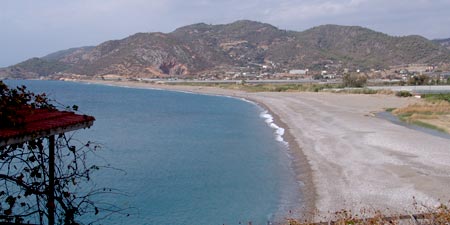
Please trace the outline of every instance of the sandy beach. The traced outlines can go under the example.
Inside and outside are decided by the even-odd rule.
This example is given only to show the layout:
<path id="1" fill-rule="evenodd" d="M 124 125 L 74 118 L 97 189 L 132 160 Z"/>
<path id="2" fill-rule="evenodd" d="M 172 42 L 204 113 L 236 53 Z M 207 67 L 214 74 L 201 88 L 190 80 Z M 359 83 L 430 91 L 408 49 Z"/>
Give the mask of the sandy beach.
<path id="1" fill-rule="evenodd" d="M 188 86 L 155 85 L 133 82 L 86 81 L 91 83 L 142 88 L 156 88 L 207 94 L 232 96 L 245 98 L 256 102 L 269 110 L 274 116 L 276 123 L 286 129 L 285 139 L 289 144 L 290 149 L 295 157 L 295 165 L 298 169 L 298 179 L 304 183 L 302 193 L 306 194 L 304 201 L 308 211 L 315 209 L 322 215 L 346 208 L 358 213 L 362 209 L 385 211 L 389 208 L 389 213 L 404 212 L 413 208 L 413 197 L 420 203 L 430 206 L 436 205 L 438 201 L 447 202 L 450 198 L 450 140 L 434 136 L 394 124 L 386 120 L 375 117 L 374 113 L 389 108 L 405 106 L 419 100 L 412 98 L 402 98 L 384 95 L 361 95 L 318 93 L 253 93 L 208 87 Z"/>

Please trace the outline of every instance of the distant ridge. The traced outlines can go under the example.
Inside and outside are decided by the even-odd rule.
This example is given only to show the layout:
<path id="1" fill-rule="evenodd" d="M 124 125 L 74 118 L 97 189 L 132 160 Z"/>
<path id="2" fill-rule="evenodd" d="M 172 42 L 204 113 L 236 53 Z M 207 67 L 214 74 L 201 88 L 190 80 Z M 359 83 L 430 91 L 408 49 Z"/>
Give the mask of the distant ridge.
<path id="1" fill-rule="evenodd" d="M 432 41 L 420 36 L 395 37 L 365 28 L 356 26 L 322 25 L 301 32 L 281 30 L 269 24 L 246 20 L 241 20 L 229 24 L 211 25 L 200 23 L 181 27 L 170 33 L 138 33 L 120 40 L 107 41 L 95 47 L 74 48 L 53 53 L 41 58 L 33 58 L 23 62 L 0 70 L 0 77 L 33 78 L 58 74 L 75 74 L 91 76 L 98 76 L 110 74 L 137 77 L 189 76 L 209 73 L 213 71 L 232 71 L 236 68 L 250 67 L 256 65 L 268 65 L 276 71 L 280 71 L 297 68 L 308 68 L 318 71 L 331 62 L 343 68 L 382 69 L 394 65 L 418 63 L 433 64 L 450 63 L 449 39 Z"/>
<path id="2" fill-rule="evenodd" d="M 84 47 L 72 48 L 65 50 L 58 51 L 47 55 L 41 58 L 48 61 L 60 61 L 68 63 L 74 63 L 76 62 L 70 59 L 73 58 L 77 58 L 95 48 L 95 46 L 86 46 Z"/>

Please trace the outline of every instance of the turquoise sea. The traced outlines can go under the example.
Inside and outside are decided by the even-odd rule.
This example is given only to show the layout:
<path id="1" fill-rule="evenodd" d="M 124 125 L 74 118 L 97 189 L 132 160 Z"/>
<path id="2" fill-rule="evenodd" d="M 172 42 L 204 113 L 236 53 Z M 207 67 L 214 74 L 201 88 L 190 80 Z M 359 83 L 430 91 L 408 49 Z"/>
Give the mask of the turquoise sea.
<path id="1" fill-rule="evenodd" d="M 169 91 L 117 87 L 54 81 L 15 81 L 9 80 L 5 82 L 10 86 L 25 85 L 32 91 L 48 93 L 49 97 L 65 105 L 78 105 L 81 113 L 92 115 L 96 117 L 95 125 L 89 129 L 76 132 L 75 137 L 83 141 L 90 140 L 101 144 L 103 148 L 97 155 L 99 163 L 108 164 L 117 169 L 101 169 L 93 178 L 97 187 L 108 187 L 120 190 L 124 194 L 104 196 L 101 200 L 127 209 L 125 214 L 114 214 L 98 223 L 105 224 L 169 224 L 173 225 L 246 224 L 250 221 L 254 224 L 266 224 L 283 220 L 290 210 L 298 209 L 301 205 L 300 183 L 295 179 L 295 173 L 292 167 L 288 148 L 278 136 L 276 126 L 268 124 L 270 117 L 258 105 L 235 98 L 194 94 Z"/>

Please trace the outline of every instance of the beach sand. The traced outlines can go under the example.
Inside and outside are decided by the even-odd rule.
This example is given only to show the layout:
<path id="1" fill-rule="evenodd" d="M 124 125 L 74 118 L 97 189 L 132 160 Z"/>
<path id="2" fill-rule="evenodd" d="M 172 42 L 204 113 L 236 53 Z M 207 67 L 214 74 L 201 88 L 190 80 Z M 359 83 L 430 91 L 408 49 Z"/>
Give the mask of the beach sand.
<path id="1" fill-rule="evenodd" d="M 91 83 L 133 87 L 164 89 L 218 95 L 224 95 L 245 98 L 256 102 L 266 108 L 273 114 L 276 123 L 286 129 L 285 140 L 289 141 L 289 147 L 295 157 L 295 165 L 298 169 L 299 180 L 304 183 L 302 193 L 306 195 L 304 201 L 308 213 L 316 209 L 320 216 L 344 209 L 358 213 L 360 209 L 385 211 L 389 214 L 402 213 L 412 210 L 414 199 L 430 207 L 436 205 L 438 201 L 447 202 L 450 198 L 450 140 L 437 137 L 404 127 L 376 117 L 374 113 L 389 108 L 401 107 L 421 100 L 383 95 L 362 95 L 319 93 L 271 93 L 248 93 L 240 91 L 208 87 L 168 85 L 155 85 L 133 82 L 121 82 L 87 81 Z"/>

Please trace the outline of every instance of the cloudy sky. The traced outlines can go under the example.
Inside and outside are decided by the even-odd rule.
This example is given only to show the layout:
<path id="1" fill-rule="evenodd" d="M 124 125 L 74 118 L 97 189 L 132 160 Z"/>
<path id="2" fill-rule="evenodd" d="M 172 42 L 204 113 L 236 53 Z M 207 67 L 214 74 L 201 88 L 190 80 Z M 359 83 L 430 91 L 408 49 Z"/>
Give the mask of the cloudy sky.
<path id="1" fill-rule="evenodd" d="M 0 5 L 0 67 L 17 63 L 31 57 L 39 57 L 58 50 L 87 45 L 96 45 L 106 40 L 123 38 L 138 32 L 151 32 L 156 31 L 169 32 L 178 27 L 200 22 L 215 24 L 229 23 L 241 19 L 248 19 L 269 23 L 283 29 L 302 31 L 311 27 L 323 24 L 358 25 L 393 35 L 400 35 L 419 34 L 430 39 L 450 37 L 450 0 L 1 0 Z"/>

